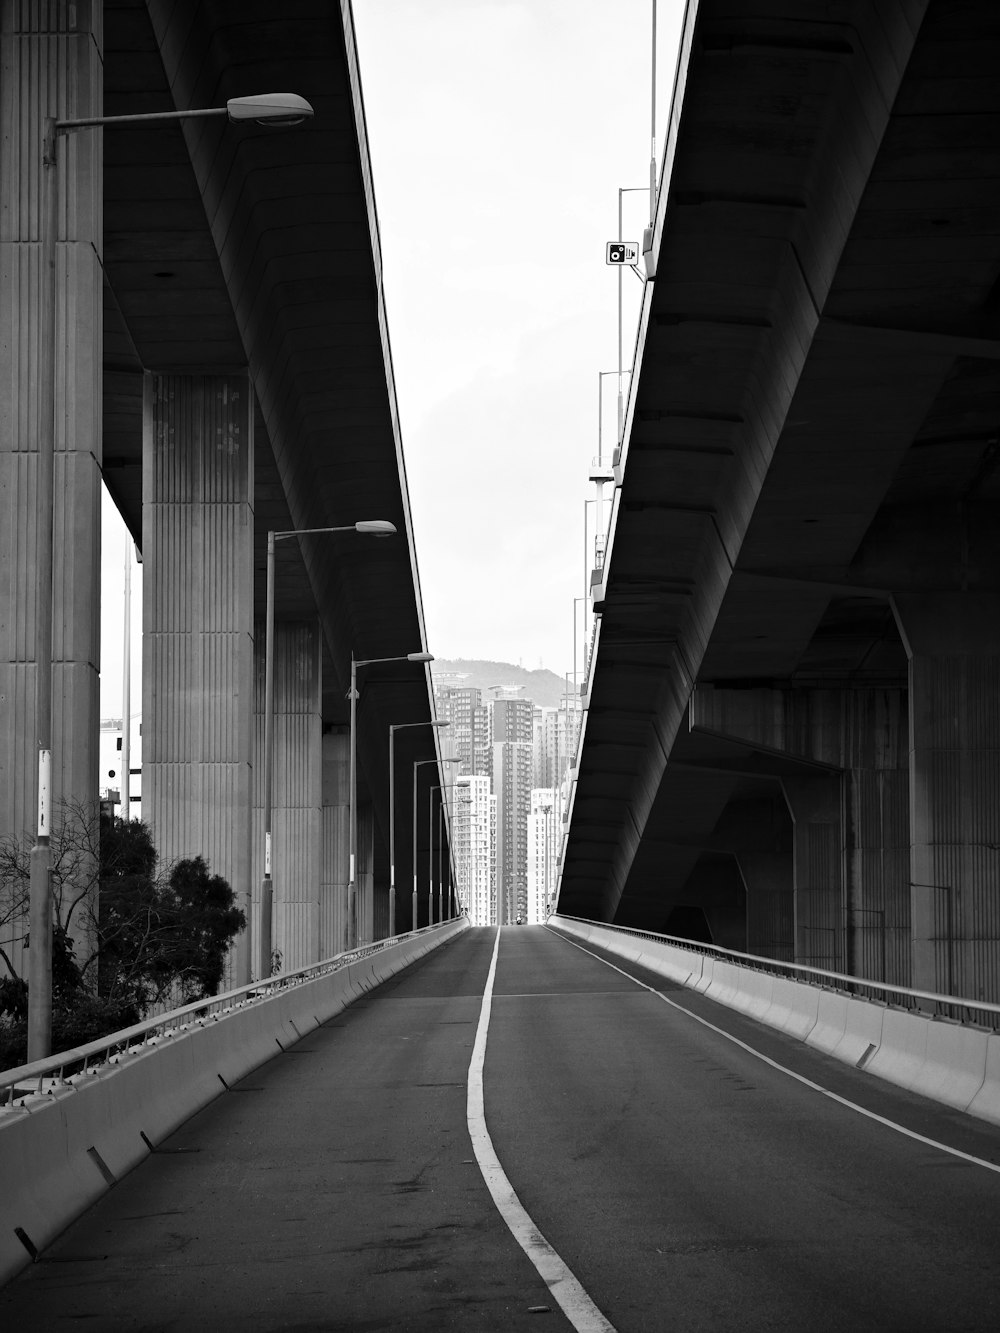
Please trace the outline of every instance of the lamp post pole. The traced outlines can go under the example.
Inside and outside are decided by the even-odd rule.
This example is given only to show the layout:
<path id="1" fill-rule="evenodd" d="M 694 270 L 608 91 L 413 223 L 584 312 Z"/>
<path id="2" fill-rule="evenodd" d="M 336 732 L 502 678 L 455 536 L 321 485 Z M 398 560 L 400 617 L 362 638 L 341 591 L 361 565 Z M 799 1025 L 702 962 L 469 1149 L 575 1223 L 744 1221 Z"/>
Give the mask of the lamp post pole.
<path id="1" fill-rule="evenodd" d="M 418 928 L 418 881 L 417 856 L 418 770 L 424 764 L 436 762 L 436 760 L 420 760 L 413 763 L 412 821 L 412 872 L 413 876 L 412 891 L 412 918 L 411 929 L 415 932 Z"/>
<path id="2" fill-rule="evenodd" d="M 418 927 L 418 881 L 417 858 L 418 770 L 424 764 L 437 762 L 437 760 L 418 760 L 413 765 L 412 822 L 412 858 L 413 876 L 412 899 L 412 928 L 414 932 Z M 442 765 L 450 765 L 459 762 L 454 757 L 442 761 Z M 430 898 L 430 880 L 428 889 L 429 903 L 428 910 L 429 918 L 431 913 Z"/>
<path id="3" fill-rule="evenodd" d="M 394 794 L 395 790 L 394 767 L 394 744 L 395 734 L 399 729 L 428 726 L 441 729 L 448 727 L 450 723 L 445 720 L 431 720 L 421 722 L 396 724 L 390 725 L 389 760 L 389 813 L 390 835 L 390 877 L 389 900 L 389 938 L 394 937 L 396 932 L 395 844 Z"/>
<path id="4" fill-rule="evenodd" d="M 266 578 L 264 725 L 264 864 L 260 906 L 259 955 L 257 973 L 260 978 L 270 975 L 272 947 L 273 884 L 272 877 L 272 841 L 274 762 L 274 685 L 275 549 L 276 541 L 308 535 L 321 535 L 351 531 L 379 537 L 389 537 L 397 531 L 393 523 L 385 520 L 367 520 L 348 525 L 268 532 Z M 253 979 L 253 942 L 250 910 L 247 916 L 246 974 L 240 982 L 248 985 Z"/>
<path id="5" fill-rule="evenodd" d="M 357 682 L 357 668 L 384 663 L 408 662 L 425 664 L 433 661 L 433 655 L 423 651 L 406 654 L 370 659 L 355 659 L 352 652 L 351 666 L 350 711 L 349 800 L 350 804 L 349 827 L 348 927 L 348 947 L 356 947 L 358 942 L 356 899 L 357 821 L 357 732 L 356 728 Z M 390 775 L 390 803 L 392 799 L 392 775 Z M 391 915 L 394 908 L 394 897 L 391 892 Z M 393 841 L 390 828 L 390 841 Z"/>
<path id="6" fill-rule="evenodd" d="M 50 845 L 52 782 L 52 666 L 54 463 L 56 413 L 55 392 L 56 330 L 55 268 L 58 219 L 58 143 L 61 136 L 83 129 L 228 115 L 231 122 L 252 121 L 294 124 L 313 116 L 311 104 L 295 94 L 268 94 L 229 100 L 225 106 L 181 111 L 69 119 L 45 118 L 43 129 L 43 158 L 39 346 L 40 350 L 37 454 L 36 593 L 36 676 L 35 725 L 37 753 L 36 839 L 29 857 L 29 897 L 30 935 L 27 1057 L 30 1062 L 47 1057 L 51 1049 L 52 983 L 52 909 L 50 885 L 51 857 Z"/>
<path id="7" fill-rule="evenodd" d="M 438 924 L 442 923 L 444 919 L 444 865 L 443 850 L 444 828 L 444 799 L 443 794 L 439 804 L 438 819 Z"/>
<path id="8" fill-rule="evenodd" d="M 443 920 L 442 887 L 442 854 L 443 838 L 444 792 L 455 788 L 458 784 L 454 782 L 445 784 L 438 784 L 430 788 L 428 813 L 429 819 L 428 876 L 428 903 L 429 925 L 440 924 Z M 436 923 L 433 907 L 433 793 L 440 792 L 439 808 L 438 869 L 437 890 L 438 906 Z"/>

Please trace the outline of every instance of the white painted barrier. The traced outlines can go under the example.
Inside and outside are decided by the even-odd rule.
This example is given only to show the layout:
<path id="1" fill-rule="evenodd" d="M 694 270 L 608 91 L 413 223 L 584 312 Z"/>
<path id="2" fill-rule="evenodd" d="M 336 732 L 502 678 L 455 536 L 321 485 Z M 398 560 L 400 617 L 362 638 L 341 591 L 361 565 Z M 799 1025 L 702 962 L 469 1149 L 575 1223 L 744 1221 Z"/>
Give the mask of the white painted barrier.
<path id="1" fill-rule="evenodd" d="M 844 1036 L 830 1053 L 839 1060 L 866 1069 L 868 1060 L 882 1044 L 883 1020 L 888 1007 L 884 1004 L 848 996 Z"/>
<path id="2" fill-rule="evenodd" d="M 787 977 L 775 976 L 773 980 L 772 1003 L 762 1017 L 764 1022 L 804 1042 L 817 1022 L 820 991 L 818 987 L 805 985 Z"/>
<path id="3" fill-rule="evenodd" d="M 926 1056 L 913 1087 L 914 1091 L 963 1111 L 967 1111 L 985 1083 L 990 1035 L 986 1030 L 935 1020 L 928 1025 Z"/>
<path id="4" fill-rule="evenodd" d="M 984 1079 L 983 1084 L 970 1103 L 967 1109 L 970 1113 L 1000 1124 L 1000 1034 L 992 1033 L 988 1035 Z"/>
<path id="5" fill-rule="evenodd" d="M 640 961 L 642 965 L 829 1054 L 899 1086 L 1000 1125 L 1000 1035 L 984 1028 L 947 1021 L 766 972 L 670 943 L 554 915 L 549 923 L 572 937 L 583 938 L 615 954 Z"/>
<path id="6" fill-rule="evenodd" d="M 252 1071 L 346 1008 L 354 1000 L 469 926 L 464 918 L 399 942 L 362 959 L 238 1007 L 218 1018 L 195 1020 L 118 1061 L 19 1106 L 0 1108 L 0 1285 L 8 1281 L 68 1225 L 180 1125 Z"/>

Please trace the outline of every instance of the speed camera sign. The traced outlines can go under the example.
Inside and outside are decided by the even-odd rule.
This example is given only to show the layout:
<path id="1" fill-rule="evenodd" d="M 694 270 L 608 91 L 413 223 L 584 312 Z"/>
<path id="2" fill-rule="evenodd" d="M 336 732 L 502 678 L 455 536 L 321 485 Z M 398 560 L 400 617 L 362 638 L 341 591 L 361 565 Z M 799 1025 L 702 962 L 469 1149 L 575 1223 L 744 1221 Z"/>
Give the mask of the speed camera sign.
<path id="1" fill-rule="evenodd" d="M 639 258 L 639 243 L 616 241 L 607 243 L 606 248 L 606 264 L 611 265 L 624 265 L 629 266 L 638 264 Z"/>

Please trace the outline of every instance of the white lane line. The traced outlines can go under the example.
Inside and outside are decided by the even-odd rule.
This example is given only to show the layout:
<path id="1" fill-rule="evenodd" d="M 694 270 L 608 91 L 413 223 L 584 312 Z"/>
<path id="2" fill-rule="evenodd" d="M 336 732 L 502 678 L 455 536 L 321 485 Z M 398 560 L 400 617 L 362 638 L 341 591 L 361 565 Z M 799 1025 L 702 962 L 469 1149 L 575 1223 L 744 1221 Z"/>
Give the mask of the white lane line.
<path id="1" fill-rule="evenodd" d="M 724 1038 L 772 1068 L 850 1110 L 906 1137 L 994 1173 L 1000 1174 L 1000 1165 L 967 1153 L 913 1131 L 849 1100 L 777 1062 L 728 1032 L 673 1001 L 662 993 L 573 940 L 553 930 L 553 934 L 609 967 L 632 980 L 671 1007 Z"/>
<path id="2" fill-rule="evenodd" d="M 581 1333 L 615 1333 L 614 1327 L 593 1303 L 577 1279 L 533 1223 L 517 1196 L 499 1161 L 485 1121 L 483 1082 L 483 1073 L 501 931 L 498 927 L 491 964 L 484 990 L 483 1001 L 468 1075 L 467 1122 L 477 1162 L 497 1209 L 514 1237 L 536 1269 L 573 1327 Z"/>

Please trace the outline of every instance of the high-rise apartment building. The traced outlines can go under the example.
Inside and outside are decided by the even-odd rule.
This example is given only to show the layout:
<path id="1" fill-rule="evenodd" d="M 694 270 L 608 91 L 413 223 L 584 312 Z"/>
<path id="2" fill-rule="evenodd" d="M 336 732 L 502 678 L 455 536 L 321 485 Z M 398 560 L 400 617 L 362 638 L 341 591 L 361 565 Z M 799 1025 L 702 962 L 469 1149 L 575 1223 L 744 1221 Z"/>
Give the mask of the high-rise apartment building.
<path id="1" fill-rule="evenodd" d="M 530 794 L 530 811 L 527 822 L 527 905 L 526 922 L 533 924 L 543 923 L 548 917 L 555 888 L 558 850 L 559 807 L 557 793 L 551 788 L 533 788 Z"/>
<path id="2" fill-rule="evenodd" d="M 497 924 L 495 861 L 496 802 L 490 790 L 490 778 L 484 775 L 467 775 L 456 779 L 455 788 L 456 803 L 453 830 L 459 899 L 467 910 L 471 923 L 480 927 Z"/>
<path id="3" fill-rule="evenodd" d="M 527 822 L 530 806 L 534 706 L 531 701 L 514 698 L 497 698 L 492 705 L 493 735 L 493 789 L 497 805 L 496 868 L 498 914 L 499 924 L 512 924 L 519 915 L 523 921 L 527 915 Z"/>
<path id="4" fill-rule="evenodd" d="M 466 683 L 469 678 L 457 672 L 435 676 L 434 686 L 438 718 L 450 724 L 442 734 L 443 751 L 457 759 L 453 833 L 460 896 L 474 924 L 481 925 L 545 921 L 555 888 L 566 771 L 574 762 L 580 721 L 579 700 L 567 696 L 561 708 L 536 708 L 532 701 L 520 697 L 520 686 L 493 686 L 494 698 L 484 703 L 481 690 Z"/>
<path id="5" fill-rule="evenodd" d="M 533 724 L 533 786 L 538 787 L 557 787 L 566 769 L 575 762 L 581 715 L 578 701 L 570 697 L 562 708 L 535 709 Z"/>
<path id="6" fill-rule="evenodd" d="M 442 742 L 446 753 L 458 759 L 457 771 L 461 774 L 480 774 L 489 772 L 491 739 L 487 706 L 483 702 L 480 688 L 462 685 L 460 676 L 450 676 L 440 680 L 435 679 L 435 695 L 438 719 L 449 722 L 449 730 L 443 734 Z"/>

